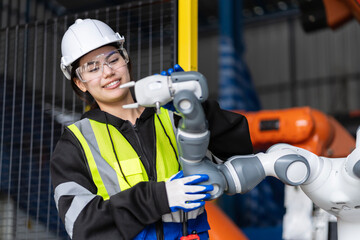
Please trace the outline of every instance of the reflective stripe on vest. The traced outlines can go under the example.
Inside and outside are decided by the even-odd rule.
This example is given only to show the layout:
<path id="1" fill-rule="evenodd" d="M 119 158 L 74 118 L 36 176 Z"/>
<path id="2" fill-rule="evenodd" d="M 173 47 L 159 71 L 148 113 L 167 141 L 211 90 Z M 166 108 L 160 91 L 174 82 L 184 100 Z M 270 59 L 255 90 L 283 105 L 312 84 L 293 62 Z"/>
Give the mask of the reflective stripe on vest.
<path id="1" fill-rule="evenodd" d="M 139 157 L 131 145 L 119 131 L 112 125 L 95 121 L 90 119 L 83 119 L 67 127 L 78 139 L 84 151 L 93 180 L 98 190 L 97 194 L 102 196 L 105 201 L 111 196 L 119 192 L 129 188 L 142 181 L 149 181 L 144 167 Z M 156 137 L 156 159 L 157 181 L 165 181 L 179 170 L 179 164 L 177 160 L 177 152 L 175 136 L 169 113 L 166 109 L 161 108 L 161 114 L 154 114 L 154 118 Z M 112 144 L 114 144 L 116 155 L 115 155 Z M 125 175 L 127 182 L 124 180 L 123 174 Z"/>

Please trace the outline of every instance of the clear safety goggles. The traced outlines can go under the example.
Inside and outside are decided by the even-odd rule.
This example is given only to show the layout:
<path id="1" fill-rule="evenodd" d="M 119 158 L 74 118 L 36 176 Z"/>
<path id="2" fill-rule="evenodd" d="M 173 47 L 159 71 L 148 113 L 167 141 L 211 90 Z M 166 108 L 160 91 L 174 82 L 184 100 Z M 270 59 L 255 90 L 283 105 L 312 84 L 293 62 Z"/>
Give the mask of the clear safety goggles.
<path id="1" fill-rule="evenodd" d="M 100 54 L 90 61 L 80 66 L 76 70 L 76 74 L 80 81 L 85 82 L 100 78 L 103 73 L 103 69 L 105 64 L 114 71 L 122 67 L 126 66 L 129 61 L 127 53 L 124 47 L 107 53 Z"/>

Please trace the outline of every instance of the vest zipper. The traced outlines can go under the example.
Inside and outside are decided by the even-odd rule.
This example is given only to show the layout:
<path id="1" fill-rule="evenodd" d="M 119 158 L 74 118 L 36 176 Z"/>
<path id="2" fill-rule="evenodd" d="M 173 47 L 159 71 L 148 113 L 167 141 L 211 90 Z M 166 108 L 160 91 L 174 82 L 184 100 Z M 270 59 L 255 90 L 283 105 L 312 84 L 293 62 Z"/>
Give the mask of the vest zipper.
<path id="1" fill-rule="evenodd" d="M 147 173 L 149 180 L 156 181 L 157 181 L 157 177 L 156 172 L 155 174 L 156 169 L 150 161 L 146 156 L 141 142 L 138 133 L 138 129 L 136 124 L 131 126 L 133 130 L 138 143 L 141 151 L 140 159 L 145 166 L 146 164 L 145 168 L 147 169 Z"/>

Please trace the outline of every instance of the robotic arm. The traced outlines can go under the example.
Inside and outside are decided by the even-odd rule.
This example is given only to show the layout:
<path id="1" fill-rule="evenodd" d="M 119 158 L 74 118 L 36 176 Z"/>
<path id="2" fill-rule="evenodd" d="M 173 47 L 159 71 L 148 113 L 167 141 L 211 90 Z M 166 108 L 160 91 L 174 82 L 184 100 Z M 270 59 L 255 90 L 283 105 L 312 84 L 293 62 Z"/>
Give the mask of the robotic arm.
<path id="1" fill-rule="evenodd" d="M 219 198 L 224 192 L 230 194 L 243 193 L 247 192 L 253 188 L 267 176 L 273 176 L 290 185 L 299 185 L 305 182 L 308 178 L 310 174 L 310 167 L 308 161 L 302 156 L 290 149 L 284 149 L 274 152 L 253 154 L 242 156 L 235 156 L 231 158 L 223 164 L 216 164 L 209 160 L 206 156 L 210 135 L 201 102 L 206 100 L 208 96 L 208 91 L 205 77 L 199 72 L 173 72 L 170 76 L 154 75 L 147 77 L 136 82 L 132 82 L 122 85 L 121 88 L 128 87 L 134 87 L 137 103 L 123 106 L 126 108 L 135 108 L 139 106 L 152 107 L 156 107 L 158 111 L 162 105 L 172 101 L 178 113 L 182 118 L 177 129 L 176 136 L 179 153 L 180 163 L 186 176 L 194 174 L 205 174 L 209 175 L 209 180 L 205 184 L 211 184 L 215 187 L 211 194 L 211 199 Z"/>
<path id="2" fill-rule="evenodd" d="M 212 162 L 205 156 L 208 148 L 210 134 L 204 112 L 201 103 L 207 99 L 208 95 L 207 83 L 205 78 L 201 73 L 189 71 L 191 72 L 173 72 L 170 76 L 154 75 L 144 78 L 136 82 L 131 82 L 120 86 L 121 88 L 128 87 L 134 87 L 137 103 L 123 106 L 125 108 L 137 108 L 139 105 L 147 107 L 156 107 L 159 112 L 160 107 L 172 101 L 177 112 L 181 117 L 176 133 L 176 137 L 180 162 L 185 176 L 203 173 L 209 175 L 209 180 L 203 184 L 213 184 L 214 190 L 211 194 L 213 199 L 218 197 L 223 193 L 226 186 L 226 179 L 219 169 L 217 165 Z"/>
<path id="3" fill-rule="evenodd" d="M 338 218 L 338 240 L 349 240 L 360 234 L 360 127 L 358 130 L 355 150 L 345 158 L 332 158 L 320 157 L 304 149 L 285 144 L 277 144 L 268 149 L 267 153 L 262 153 L 232 157 L 223 164 L 216 164 L 209 160 L 206 155 L 210 135 L 201 102 L 206 100 L 208 95 L 206 80 L 204 76 L 197 72 L 174 72 L 169 76 L 154 75 L 135 82 L 131 82 L 120 87 L 127 87 L 134 86 L 138 103 L 124 106 L 125 108 L 142 106 L 155 107 L 159 110 L 161 106 L 171 101 L 182 118 L 179 123 L 176 135 L 180 161 L 185 176 L 203 173 L 209 175 L 209 180 L 205 183 L 214 185 L 214 190 L 210 193 L 213 200 L 224 193 L 231 194 L 248 192 L 267 176 L 274 176 L 289 185 L 299 185 L 312 201 L 321 208 Z"/>
<path id="4" fill-rule="evenodd" d="M 357 131 L 356 148 L 345 158 L 332 158 L 320 157 L 304 149 L 295 147 L 287 144 L 276 144 L 268 150 L 268 153 L 276 152 L 288 149 L 293 151 L 307 159 L 310 164 L 311 173 L 308 179 L 300 186 L 303 191 L 316 205 L 337 218 L 338 240 L 349 240 L 360 234 L 360 194 L 359 190 L 360 186 L 360 127 Z"/>

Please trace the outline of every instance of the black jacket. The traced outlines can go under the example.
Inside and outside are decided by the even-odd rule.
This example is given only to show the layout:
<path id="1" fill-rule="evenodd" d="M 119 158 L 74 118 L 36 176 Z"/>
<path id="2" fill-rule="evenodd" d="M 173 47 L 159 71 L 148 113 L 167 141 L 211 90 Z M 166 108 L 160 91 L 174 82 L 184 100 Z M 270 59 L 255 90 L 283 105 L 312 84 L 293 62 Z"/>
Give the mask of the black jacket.
<path id="1" fill-rule="evenodd" d="M 85 113 L 83 117 L 110 124 L 116 127 L 135 149 L 143 163 L 149 177 L 149 182 L 142 182 L 131 188 L 111 196 L 109 200 L 105 201 L 99 196 L 91 200 L 76 219 L 73 230 L 73 239 L 130 239 L 136 236 L 146 226 L 160 220 L 162 215 L 170 212 L 164 182 L 156 182 L 155 155 L 155 139 L 154 116 L 155 112 L 153 108 L 146 108 L 134 126 L 128 122 L 97 109 Z M 244 116 L 227 111 L 221 110 L 216 101 L 206 101 L 203 105 L 208 122 L 211 135 L 209 149 L 214 155 L 223 160 L 235 155 L 249 154 L 253 152 L 247 121 Z M 60 184 L 67 182 L 75 182 L 96 195 L 97 190 L 89 171 L 81 145 L 67 128 L 58 142 L 51 160 L 51 176 L 54 189 Z M 64 196 L 59 199 L 58 208 L 60 217 L 64 222 L 65 216 L 74 196 Z M 175 120 L 179 120 L 178 115 Z"/>

